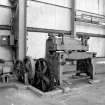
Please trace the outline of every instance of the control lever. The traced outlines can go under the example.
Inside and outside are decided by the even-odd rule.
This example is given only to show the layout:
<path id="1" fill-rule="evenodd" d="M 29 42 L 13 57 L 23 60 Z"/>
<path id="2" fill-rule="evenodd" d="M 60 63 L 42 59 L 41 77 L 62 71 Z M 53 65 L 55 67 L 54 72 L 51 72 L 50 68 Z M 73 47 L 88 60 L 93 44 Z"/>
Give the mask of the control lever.
<path id="1" fill-rule="evenodd" d="M 61 45 L 64 45 L 64 35 L 62 33 L 62 38 Z"/>

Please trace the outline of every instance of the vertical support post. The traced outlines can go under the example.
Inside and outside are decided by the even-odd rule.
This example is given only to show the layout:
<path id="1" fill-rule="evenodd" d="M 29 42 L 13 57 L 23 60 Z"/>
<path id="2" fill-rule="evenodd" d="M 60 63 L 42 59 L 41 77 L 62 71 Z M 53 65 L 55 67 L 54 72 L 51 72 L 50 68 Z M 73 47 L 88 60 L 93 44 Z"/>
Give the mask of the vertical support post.
<path id="1" fill-rule="evenodd" d="M 103 0 L 103 14 L 105 17 L 105 0 Z M 105 53 L 105 47 L 104 49 L 104 55 Z M 104 42 L 104 47 L 105 45 L 105 40 Z M 104 33 L 105 35 L 105 31 L 104 29 Z M 105 25 L 104 28 L 105 30 Z"/>
<path id="2" fill-rule="evenodd" d="M 93 67 L 92 74 L 92 78 L 94 81 L 95 77 L 95 64 L 94 66 L 95 62 L 94 64 L 94 58 L 92 58 L 91 61 Z"/>
<path id="3" fill-rule="evenodd" d="M 23 60 L 26 55 L 26 30 L 27 32 L 26 25 L 26 9 L 27 7 L 26 3 L 27 5 L 27 0 L 18 0 L 18 5 L 19 3 L 18 7 L 19 11 L 18 12 L 18 41 L 17 45 L 18 43 L 17 47 L 18 45 L 17 55 L 17 59 L 22 60 Z"/>
<path id="4" fill-rule="evenodd" d="M 105 0 L 103 0 L 103 14 L 105 17 Z M 104 26 L 104 28 L 105 28 L 105 27 Z"/>
<path id="5" fill-rule="evenodd" d="M 71 0 L 71 36 L 72 38 L 75 37 L 76 33 L 75 32 L 75 0 Z"/>

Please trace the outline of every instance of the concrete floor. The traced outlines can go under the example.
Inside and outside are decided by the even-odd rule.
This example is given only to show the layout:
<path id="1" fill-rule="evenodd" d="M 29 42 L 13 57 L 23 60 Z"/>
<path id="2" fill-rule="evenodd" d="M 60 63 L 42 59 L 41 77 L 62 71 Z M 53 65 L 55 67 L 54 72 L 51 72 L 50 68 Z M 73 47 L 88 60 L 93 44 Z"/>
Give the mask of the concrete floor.
<path id="1" fill-rule="evenodd" d="M 52 97 L 48 98 L 50 97 L 45 98 L 47 97 L 40 97 L 36 95 L 35 96 L 35 92 L 34 94 L 33 92 L 29 90 L 25 90 L 23 87 L 23 90 L 21 85 L 21 89 L 18 89 L 14 87 L 4 88 L 0 88 L 0 105 L 57 105 L 62 104 L 62 103 L 56 100 L 51 98 Z"/>
<path id="2" fill-rule="evenodd" d="M 71 88 L 70 92 L 66 93 L 61 93 L 61 94 L 48 97 L 40 97 L 33 93 L 32 91 L 23 89 L 11 88 L 1 88 L 0 91 L 0 105 L 105 105 L 105 74 L 103 73 L 105 70 L 105 64 L 103 63 L 100 64 L 100 63 L 97 64 L 97 61 L 98 62 L 102 61 L 98 59 L 99 60 L 95 60 L 96 63 L 95 66 L 96 71 L 102 71 L 100 72 L 102 73 L 96 75 L 96 80 L 93 84 L 89 84 L 87 80 L 81 80 L 73 82 L 72 86 L 70 86 Z M 104 61 L 105 61 L 105 58 L 104 60 L 101 60 Z"/>
<path id="3" fill-rule="evenodd" d="M 95 72 L 99 74 L 105 74 L 105 58 L 96 58 L 92 61 L 94 62 Z"/>
<path id="4" fill-rule="evenodd" d="M 56 99 L 63 103 L 65 104 L 63 105 L 105 105 L 105 75 L 100 74 L 102 75 L 97 75 L 97 83 L 89 84 L 88 84 L 81 82 L 81 85 L 78 85 L 73 88 L 72 88 L 71 92 L 68 93 L 64 95 L 56 97 Z"/>

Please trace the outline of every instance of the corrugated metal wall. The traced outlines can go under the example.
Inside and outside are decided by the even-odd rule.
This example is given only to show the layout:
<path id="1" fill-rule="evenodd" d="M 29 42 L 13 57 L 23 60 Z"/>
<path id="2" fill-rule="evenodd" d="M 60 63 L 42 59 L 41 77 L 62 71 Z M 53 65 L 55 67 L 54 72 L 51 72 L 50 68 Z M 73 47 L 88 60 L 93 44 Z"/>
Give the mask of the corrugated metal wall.
<path id="1" fill-rule="evenodd" d="M 65 30 L 70 30 L 70 11 L 71 10 L 62 8 L 54 6 L 53 6 L 46 4 L 38 2 L 33 1 L 32 3 L 32 1 L 28 1 L 27 16 L 27 26 L 30 27 L 45 28 L 50 29 Z M 59 3 L 58 5 L 60 5 Z M 63 3 L 63 0 L 62 1 Z"/>
<path id="2" fill-rule="evenodd" d="M 5 6 L 0 6 L 0 25 L 9 25 L 10 23 L 11 14 L 11 10 L 12 9 L 8 8 L 9 5 L 10 7 L 10 5 L 8 0 L 0 0 L 0 5 L 4 5 Z M 9 61 L 7 60 L 12 60 L 11 49 L 10 47 L 1 47 L 0 45 L 0 59 L 3 59 Z M 3 35 L 10 35 L 10 31 L 6 30 L 0 30 L 0 36 Z M 6 7 L 6 6 L 7 6 L 7 7 Z"/>
<path id="3" fill-rule="evenodd" d="M 97 53 L 97 57 L 105 57 L 105 44 L 104 44 L 105 43 L 105 39 L 103 38 L 92 37 L 92 38 L 90 38 L 90 40 L 88 42 L 90 46 L 89 49 L 90 51 L 92 51 L 92 52 L 99 52 Z M 91 45 L 90 45 L 91 44 Z"/>

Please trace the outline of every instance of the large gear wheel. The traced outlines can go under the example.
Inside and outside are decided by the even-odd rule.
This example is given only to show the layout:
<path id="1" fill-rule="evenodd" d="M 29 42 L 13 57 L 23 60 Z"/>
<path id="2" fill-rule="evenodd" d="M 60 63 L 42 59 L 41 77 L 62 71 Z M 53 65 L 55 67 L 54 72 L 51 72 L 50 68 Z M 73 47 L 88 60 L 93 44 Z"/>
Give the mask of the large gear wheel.
<path id="1" fill-rule="evenodd" d="M 35 72 L 35 76 L 34 81 L 35 81 L 34 86 L 39 89 L 45 92 L 47 91 L 51 91 L 52 90 L 57 86 L 57 82 L 58 82 L 53 72 L 52 73 L 50 68 L 49 70 L 49 65 L 47 61 L 45 59 L 41 58 L 37 60 L 35 66 L 35 70 L 36 68 Z"/>
<path id="2" fill-rule="evenodd" d="M 36 71 L 35 72 L 35 76 L 34 81 L 35 79 L 35 84 L 34 84 L 36 88 L 37 88 L 43 91 L 48 91 L 50 87 L 50 71 L 48 67 L 48 64 L 46 60 L 42 58 L 41 58 L 37 60 L 35 65 Z"/>

